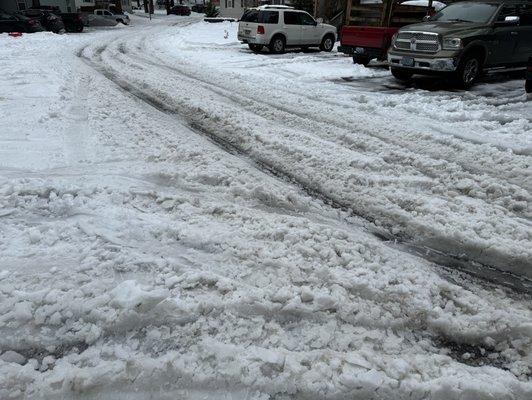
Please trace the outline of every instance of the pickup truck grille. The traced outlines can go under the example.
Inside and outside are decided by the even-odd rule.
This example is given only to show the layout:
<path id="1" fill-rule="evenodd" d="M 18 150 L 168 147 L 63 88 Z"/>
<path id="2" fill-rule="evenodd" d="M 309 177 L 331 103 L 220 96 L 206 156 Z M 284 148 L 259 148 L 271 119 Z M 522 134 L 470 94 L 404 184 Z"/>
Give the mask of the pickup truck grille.
<path id="1" fill-rule="evenodd" d="M 394 46 L 396 49 L 430 53 L 437 53 L 440 49 L 440 43 L 438 34 L 426 32 L 404 31 L 399 33 L 395 41 Z"/>

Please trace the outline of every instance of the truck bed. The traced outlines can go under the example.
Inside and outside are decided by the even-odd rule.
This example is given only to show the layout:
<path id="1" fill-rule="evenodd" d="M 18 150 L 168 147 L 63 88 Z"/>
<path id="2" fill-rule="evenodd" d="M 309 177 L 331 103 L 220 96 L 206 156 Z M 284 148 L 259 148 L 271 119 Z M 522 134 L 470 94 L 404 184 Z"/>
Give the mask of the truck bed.
<path id="1" fill-rule="evenodd" d="M 370 60 L 375 58 L 379 60 L 386 60 L 387 51 L 390 46 L 393 35 L 397 32 L 399 28 L 393 27 L 354 26 L 347 26 L 342 29 L 341 38 L 341 44 L 337 50 L 346 54 L 353 55 L 354 62 L 366 65 Z"/>
<path id="2" fill-rule="evenodd" d="M 347 47 L 354 47 L 369 48 L 385 50 L 390 46 L 392 36 L 397 32 L 399 28 L 391 27 L 354 26 L 347 26 L 342 29 L 341 40 L 341 45 Z"/>

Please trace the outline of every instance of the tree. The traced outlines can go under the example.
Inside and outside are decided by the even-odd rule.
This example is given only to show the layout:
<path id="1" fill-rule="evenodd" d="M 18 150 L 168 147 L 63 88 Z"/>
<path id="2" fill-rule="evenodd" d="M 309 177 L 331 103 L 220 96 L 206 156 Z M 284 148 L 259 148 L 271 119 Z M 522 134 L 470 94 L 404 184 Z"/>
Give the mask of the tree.
<path id="1" fill-rule="evenodd" d="M 211 1 L 209 1 L 206 6 L 205 9 L 205 16 L 210 18 L 218 16 L 219 12 L 217 8 L 213 2 Z"/>
<path id="2" fill-rule="evenodd" d="M 291 5 L 296 9 L 298 9 L 306 11 L 313 16 L 314 12 L 314 1 L 312 0 L 291 0 Z"/>

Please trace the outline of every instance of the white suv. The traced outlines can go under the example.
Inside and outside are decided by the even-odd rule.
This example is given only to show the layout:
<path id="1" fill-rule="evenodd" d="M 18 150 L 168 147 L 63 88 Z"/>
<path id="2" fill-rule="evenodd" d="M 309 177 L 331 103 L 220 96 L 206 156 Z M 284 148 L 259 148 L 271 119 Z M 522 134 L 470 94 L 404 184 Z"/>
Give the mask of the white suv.
<path id="1" fill-rule="evenodd" d="M 239 22 L 238 39 L 247 44 L 252 51 L 258 52 L 266 45 L 272 53 L 283 53 L 287 47 L 298 47 L 303 48 L 318 47 L 323 51 L 332 51 L 336 38 L 336 27 L 318 22 L 305 11 L 296 10 L 291 7 L 270 5 L 246 10 Z"/>

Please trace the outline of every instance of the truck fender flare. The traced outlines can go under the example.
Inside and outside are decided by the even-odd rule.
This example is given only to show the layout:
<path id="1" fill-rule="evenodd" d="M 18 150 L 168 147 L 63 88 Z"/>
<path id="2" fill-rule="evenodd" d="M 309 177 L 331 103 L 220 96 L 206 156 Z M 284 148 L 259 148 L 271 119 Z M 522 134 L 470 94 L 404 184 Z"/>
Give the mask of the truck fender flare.
<path id="1" fill-rule="evenodd" d="M 463 49 L 462 56 L 471 52 L 474 51 L 480 50 L 483 54 L 482 64 L 485 64 L 487 60 L 488 56 L 488 49 L 486 45 L 481 41 L 474 41 L 470 43 Z"/>

